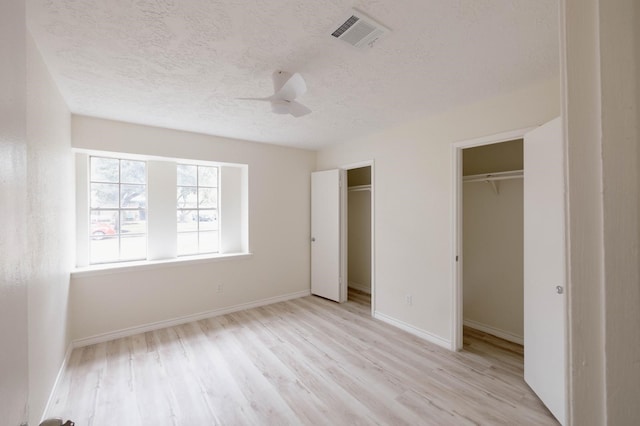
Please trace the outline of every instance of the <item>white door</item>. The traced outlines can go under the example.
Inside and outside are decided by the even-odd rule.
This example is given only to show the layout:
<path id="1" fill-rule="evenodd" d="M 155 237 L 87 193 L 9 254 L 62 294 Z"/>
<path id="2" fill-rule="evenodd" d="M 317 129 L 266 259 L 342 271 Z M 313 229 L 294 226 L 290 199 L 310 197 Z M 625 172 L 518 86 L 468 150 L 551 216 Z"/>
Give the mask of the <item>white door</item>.
<path id="1" fill-rule="evenodd" d="M 311 228 L 311 293 L 338 302 L 344 301 L 344 294 L 341 281 L 341 237 L 342 231 L 341 227 L 342 199 L 343 195 L 341 185 L 342 176 L 345 172 L 336 169 L 312 173 Z"/>
<path id="2" fill-rule="evenodd" d="M 558 118 L 526 134 L 524 140 L 524 370 L 525 380 L 562 425 L 566 423 L 565 411 L 566 389 L 565 369 L 566 365 L 565 338 L 566 307 L 565 302 L 565 285 L 564 162 L 561 119 Z"/>

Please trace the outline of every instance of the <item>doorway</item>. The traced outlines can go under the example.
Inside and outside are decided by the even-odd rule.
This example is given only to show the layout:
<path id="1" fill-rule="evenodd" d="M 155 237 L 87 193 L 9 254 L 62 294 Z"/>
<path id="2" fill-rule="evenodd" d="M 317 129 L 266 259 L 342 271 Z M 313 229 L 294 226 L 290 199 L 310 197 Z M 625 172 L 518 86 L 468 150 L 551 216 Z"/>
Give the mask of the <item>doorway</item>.
<path id="1" fill-rule="evenodd" d="M 452 335 L 452 350 L 462 350 L 463 346 L 464 304 L 463 295 L 464 265 L 463 257 L 464 241 L 463 211 L 464 207 L 463 198 L 465 185 L 470 185 L 470 183 L 465 183 L 463 169 L 463 154 L 465 150 L 473 148 L 490 146 L 511 141 L 522 140 L 526 134 L 535 128 L 527 128 L 457 143 L 452 146 L 453 172 L 453 183 L 454 193 L 452 210 L 454 214 L 454 221 L 452 229 L 453 245 L 454 251 L 452 273 L 454 281 L 453 290 L 452 322 L 453 326 Z M 477 183 L 484 185 L 486 190 L 495 193 L 500 191 L 500 185 L 499 180 L 491 179 L 485 179 L 485 181 Z M 483 157 L 489 157 L 484 167 L 496 168 L 496 159 L 489 154 Z M 473 169 L 467 169 L 467 182 L 475 178 L 472 174 Z M 483 175 L 480 171 L 477 175 Z M 516 167 L 512 165 L 507 167 Z"/>
<path id="2" fill-rule="evenodd" d="M 372 315 L 375 313 L 375 264 L 374 245 L 375 237 L 375 173 L 373 161 L 371 160 L 334 169 L 313 172 L 311 176 L 311 293 L 318 296 L 341 303 L 352 301 Z"/>
<path id="3" fill-rule="evenodd" d="M 523 356 L 524 380 L 561 423 L 565 425 L 567 404 L 566 359 L 566 299 L 564 291 L 566 277 L 565 262 L 565 169 L 562 119 L 559 117 L 536 128 L 520 130 L 453 144 L 453 213 L 453 270 L 452 349 L 460 351 L 463 347 L 464 301 L 464 282 L 465 266 L 463 197 L 464 193 L 463 156 L 465 149 L 523 139 L 523 160 L 524 182 L 522 194 L 523 230 L 523 329 L 524 345 Z M 479 178 L 488 181 L 493 187 L 494 195 L 499 195 L 498 178 L 512 174 L 512 170 L 504 175 L 487 173 Z M 502 271 L 506 267 L 498 262 L 492 268 Z M 500 300 L 502 294 L 498 292 L 490 296 Z M 480 270 L 492 269 L 482 264 Z M 490 334 L 497 334 L 495 328 Z"/>
<path id="4" fill-rule="evenodd" d="M 357 303 L 370 309 L 371 305 L 372 285 L 372 192 L 371 165 L 347 169 L 347 228 L 346 232 L 347 242 L 347 269 L 348 301 Z"/>
<path id="5" fill-rule="evenodd" d="M 523 269 L 524 255 L 523 239 L 524 235 L 523 188 L 523 139 L 508 141 L 462 149 L 462 171 L 463 177 L 462 200 L 462 256 L 463 322 L 466 335 L 473 330 L 482 332 L 524 346 L 524 273 Z"/>

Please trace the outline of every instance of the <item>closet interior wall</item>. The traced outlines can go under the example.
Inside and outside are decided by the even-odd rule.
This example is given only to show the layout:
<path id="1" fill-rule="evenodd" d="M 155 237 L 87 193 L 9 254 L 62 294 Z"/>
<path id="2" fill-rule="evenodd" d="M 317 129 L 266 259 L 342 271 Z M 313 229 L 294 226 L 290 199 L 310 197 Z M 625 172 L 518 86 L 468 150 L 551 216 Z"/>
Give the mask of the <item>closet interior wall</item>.
<path id="1" fill-rule="evenodd" d="M 513 141 L 463 149 L 463 231 L 463 316 L 465 325 L 523 344 L 523 181 L 521 172 L 523 168 L 523 140 Z M 487 174 L 494 174 L 486 179 L 476 177 Z"/>

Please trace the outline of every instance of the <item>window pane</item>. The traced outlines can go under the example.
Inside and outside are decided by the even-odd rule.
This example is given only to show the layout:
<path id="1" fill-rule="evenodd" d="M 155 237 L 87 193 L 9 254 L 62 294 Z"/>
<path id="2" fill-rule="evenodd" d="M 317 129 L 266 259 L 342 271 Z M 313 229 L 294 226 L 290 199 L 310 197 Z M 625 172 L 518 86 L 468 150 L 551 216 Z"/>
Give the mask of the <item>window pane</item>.
<path id="1" fill-rule="evenodd" d="M 146 180 L 146 174 L 145 169 L 146 163 L 142 161 L 121 160 L 121 172 L 120 183 L 133 183 L 144 184 Z"/>
<path id="2" fill-rule="evenodd" d="M 199 210 L 199 230 L 204 231 L 217 230 L 218 228 L 217 211 L 213 210 Z"/>
<path id="3" fill-rule="evenodd" d="M 146 162 L 142 161 L 96 157 L 90 157 L 91 171 L 90 194 L 90 263 L 102 263 L 129 260 L 145 259 L 147 251 L 146 201 Z"/>
<path id="4" fill-rule="evenodd" d="M 177 228 L 178 232 L 183 232 L 198 231 L 198 224 L 197 220 L 198 218 L 198 214 L 197 210 L 179 210 L 177 213 Z"/>
<path id="5" fill-rule="evenodd" d="M 146 234 L 146 216 L 145 211 L 133 210 L 122 210 L 121 213 L 121 234 Z"/>
<path id="6" fill-rule="evenodd" d="M 198 186 L 214 187 L 218 186 L 217 185 L 217 167 L 213 167 L 199 166 L 198 169 Z"/>
<path id="7" fill-rule="evenodd" d="M 197 187 L 178 187 L 177 192 L 177 208 L 197 208 Z"/>
<path id="8" fill-rule="evenodd" d="M 217 188 L 198 188 L 199 198 L 199 207 L 204 208 L 213 208 L 217 207 Z"/>
<path id="9" fill-rule="evenodd" d="M 177 238 L 177 251 L 178 255 L 198 254 L 198 232 L 190 232 L 188 233 L 178 233 Z"/>
<path id="10" fill-rule="evenodd" d="M 186 165 L 179 164 L 177 167 L 177 185 L 188 186 L 197 186 L 197 166 L 193 165 Z"/>
<path id="11" fill-rule="evenodd" d="M 218 231 L 211 231 L 209 232 L 200 232 L 200 239 L 199 248 L 200 253 L 207 253 L 218 252 Z"/>
<path id="12" fill-rule="evenodd" d="M 125 208 L 146 208 L 146 198 L 145 185 L 140 185 L 122 184 L 121 187 L 121 203 L 120 207 Z"/>
<path id="13" fill-rule="evenodd" d="M 90 240 L 90 263 L 101 263 L 114 261 L 118 261 L 119 249 L 119 240 L 117 236 L 108 237 L 94 236 Z"/>
<path id="14" fill-rule="evenodd" d="M 91 227 L 90 231 L 93 238 L 97 240 L 109 238 L 112 238 L 118 234 L 118 211 L 91 211 Z"/>
<path id="15" fill-rule="evenodd" d="M 117 159 L 96 157 L 91 157 L 90 161 L 91 181 L 108 182 L 118 182 L 119 178 L 119 160 Z"/>
<path id="16" fill-rule="evenodd" d="M 122 235 L 120 245 L 120 260 L 125 260 L 146 259 L 146 254 L 147 240 L 146 235 Z"/>
<path id="17" fill-rule="evenodd" d="M 113 184 L 91 183 L 91 208 L 118 208 L 118 202 L 119 184 Z"/>

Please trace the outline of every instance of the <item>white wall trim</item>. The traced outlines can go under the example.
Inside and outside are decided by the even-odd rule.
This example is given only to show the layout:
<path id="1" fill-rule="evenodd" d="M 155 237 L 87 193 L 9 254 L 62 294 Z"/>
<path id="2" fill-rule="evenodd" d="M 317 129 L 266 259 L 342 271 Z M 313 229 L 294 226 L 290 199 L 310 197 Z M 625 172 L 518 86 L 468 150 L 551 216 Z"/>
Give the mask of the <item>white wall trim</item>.
<path id="1" fill-rule="evenodd" d="M 513 130 L 492 135 L 460 141 L 453 143 L 453 147 L 462 149 L 504 142 L 506 142 L 523 138 L 525 134 L 537 128 L 539 126 L 533 126 L 520 129 Z"/>
<path id="2" fill-rule="evenodd" d="M 349 281 L 348 284 L 349 287 L 363 292 L 369 294 L 371 294 L 371 287 L 367 285 L 355 282 L 356 281 Z"/>
<path id="3" fill-rule="evenodd" d="M 477 330 L 487 333 L 500 338 L 520 345 L 524 345 L 524 338 L 516 334 L 506 331 L 475 321 L 468 319 L 464 319 L 463 324 L 468 327 Z"/>
<path id="4" fill-rule="evenodd" d="M 451 341 L 442 338 L 436 335 L 413 326 L 407 323 L 376 311 L 373 316 L 373 317 L 391 325 L 401 329 L 429 342 L 450 350 L 452 349 Z"/>
<path id="5" fill-rule="evenodd" d="M 370 160 L 366 160 L 348 164 L 344 165 L 340 167 L 341 169 L 348 170 L 365 167 L 372 166 L 373 166 L 375 160 L 371 159 Z"/>
<path id="6" fill-rule="evenodd" d="M 41 419 L 39 423 L 43 422 L 48 416 L 53 403 L 53 399 L 60 384 L 63 375 L 65 371 L 71 356 L 74 346 L 72 341 L 67 347 L 64 358 L 61 364 L 57 375 L 53 385 L 50 392 L 47 402 L 43 411 Z"/>
<path id="7" fill-rule="evenodd" d="M 164 320 L 114 331 L 74 340 L 73 345 L 74 348 L 82 347 L 113 340 L 138 334 L 201 320 L 244 310 L 308 296 L 311 294 L 310 289 L 302 291 L 291 293 L 259 300 L 216 309 L 166 320 Z"/>

